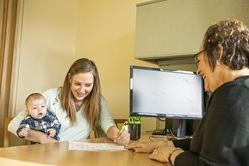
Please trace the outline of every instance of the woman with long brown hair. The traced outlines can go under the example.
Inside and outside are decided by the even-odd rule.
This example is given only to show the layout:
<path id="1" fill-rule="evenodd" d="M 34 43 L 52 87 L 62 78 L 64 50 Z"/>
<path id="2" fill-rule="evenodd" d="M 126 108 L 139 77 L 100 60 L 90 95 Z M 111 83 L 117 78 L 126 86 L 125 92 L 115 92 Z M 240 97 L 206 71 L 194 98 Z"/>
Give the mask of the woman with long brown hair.
<path id="1" fill-rule="evenodd" d="M 105 100 L 101 94 L 100 81 L 98 71 L 96 66 L 94 62 L 86 58 L 82 58 L 75 61 L 71 66 L 69 70 L 66 75 L 63 86 L 60 88 L 50 89 L 46 91 L 43 95 L 45 96 L 48 110 L 54 112 L 61 124 L 61 129 L 59 135 L 61 141 L 78 140 L 83 139 L 88 137 L 91 131 L 94 131 L 94 133 L 98 133 L 97 128 L 101 127 L 106 134 L 108 138 L 119 144 L 126 145 L 129 141 L 129 135 L 127 132 L 123 132 L 120 136 L 118 128 L 115 125 L 112 118 L 109 114 Z M 46 136 L 44 133 L 37 131 L 30 130 L 29 135 L 25 139 L 29 140 L 34 142 L 45 143 L 55 142 L 55 140 Z M 17 129 L 20 122 L 25 116 L 25 112 L 22 112 L 13 119 L 9 125 L 9 131 L 15 134 Z"/>

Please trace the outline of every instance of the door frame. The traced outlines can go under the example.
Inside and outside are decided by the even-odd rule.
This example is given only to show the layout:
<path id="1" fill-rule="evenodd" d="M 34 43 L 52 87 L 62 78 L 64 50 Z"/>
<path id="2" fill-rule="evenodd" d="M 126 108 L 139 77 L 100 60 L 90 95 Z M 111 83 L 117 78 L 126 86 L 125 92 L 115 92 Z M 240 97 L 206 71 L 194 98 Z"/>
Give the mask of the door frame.
<path id="1" fill-rule="evenodd" d="M 11 89 L 12 74 L 13 60 L 14 55 L 15 39 L 16 23 L 17 17 L 18 1 L 20 0 L 0 0 L 0 147 L 4 145 L 3 138 L 4 131 L 7 130 L 7 124 L 4 124 L 4 119 L 9 116 L 9 105 Z"/>

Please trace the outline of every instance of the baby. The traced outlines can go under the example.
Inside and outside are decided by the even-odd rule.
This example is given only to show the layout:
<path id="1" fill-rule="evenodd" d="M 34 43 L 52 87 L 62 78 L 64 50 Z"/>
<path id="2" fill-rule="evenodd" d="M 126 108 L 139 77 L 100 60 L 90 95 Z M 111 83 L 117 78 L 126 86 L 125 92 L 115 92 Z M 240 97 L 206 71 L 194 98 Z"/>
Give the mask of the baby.
<path id="1" fill-rule="evenodd" d="M 38 93 L 32 93 L 25 99 L 26 109 L 28 114 L 25 118 L 21 123 L 17 131 L 17 135 L 22 138 L 26 138 L 28 136 L 29 132 L 30 129 L 38 131 L 40 131 L 47 134 L 48 136 L 53 138 L 59 140 L 58 135 L 61 125 L 58 120 L 55 114 L 47 110 L 46 106 L 46 102 L 44 97 L 42 94 Z"/>

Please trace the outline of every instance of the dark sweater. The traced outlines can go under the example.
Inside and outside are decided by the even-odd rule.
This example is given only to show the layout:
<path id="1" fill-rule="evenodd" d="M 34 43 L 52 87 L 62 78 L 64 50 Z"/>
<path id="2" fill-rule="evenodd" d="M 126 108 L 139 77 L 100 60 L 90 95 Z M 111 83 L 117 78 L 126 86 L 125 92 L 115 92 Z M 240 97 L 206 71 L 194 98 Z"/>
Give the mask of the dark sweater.
<path id="1" fill-rule="evenodd" d="M 189 150 L 182 153 L 176 158 L 175 163 L 176 166 L 195 166 L 199 165 L 204 166 L 204 165 L 225 166 L 249 166 L 249 76 L 245 76 L 236 79 L 219 87 L 212 95 L 208 103 L 207 107 L 207 111 L 201 122 L 200 127 L 196 130 L 190 145 Z"/>

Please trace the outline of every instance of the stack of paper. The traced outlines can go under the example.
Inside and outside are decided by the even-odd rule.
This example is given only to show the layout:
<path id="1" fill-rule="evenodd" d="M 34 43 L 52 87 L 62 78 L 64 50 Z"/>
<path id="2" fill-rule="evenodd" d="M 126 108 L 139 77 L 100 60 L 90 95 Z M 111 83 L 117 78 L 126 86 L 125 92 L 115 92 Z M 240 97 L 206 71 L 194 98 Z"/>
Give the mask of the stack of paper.
<path id="1" fill-rule="evenodd" d="M 74 141 L 70 141 L 69 144 L 69 150 L 74 150 L 91 151 L 122 151 L 127 150 L 123 147 L 125 146 L 118 145 L 113 143 L 96 143 L 82 142 Z"/>

